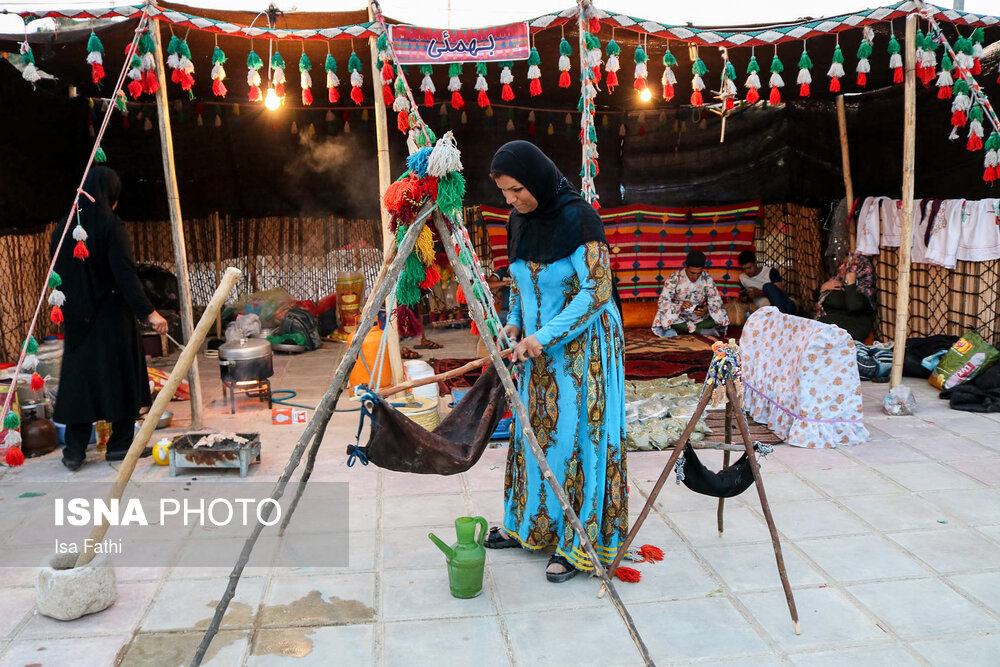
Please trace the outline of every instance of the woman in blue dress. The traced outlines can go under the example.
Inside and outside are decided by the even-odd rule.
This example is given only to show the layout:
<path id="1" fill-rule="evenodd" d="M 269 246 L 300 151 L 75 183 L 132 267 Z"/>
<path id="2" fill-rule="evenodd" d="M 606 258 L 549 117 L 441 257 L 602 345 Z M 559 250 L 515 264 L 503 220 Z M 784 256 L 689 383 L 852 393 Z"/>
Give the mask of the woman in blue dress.
<path id="1" fill-rule="evenodd" d="M 518 391 L 528 410 L 529 420 L 548 463 L 604 564 L 610 564 L 628 533 L 628 507 L 625 453 L 624 344 L 622 322 L 610 269 L 609 250 L 600 216 L 574 189 L 549 158 L 530 142 L 516 141 L 505 144 L 492 159 L 491 176 L 512 208 L 508 229 L 508 247 L 512 288 L 506 333 L 518 342 L 512 358 L 524 362 Z M 556 547 L 545 574 L 549 581 L 562 582 L 594 567 L 540 470 L 524 437 L 521 423 L 515 421 L 506 465 L 503 526 L 493 528 L 486 543 L 489 548 L 521 547 L 532 551 Z"/>

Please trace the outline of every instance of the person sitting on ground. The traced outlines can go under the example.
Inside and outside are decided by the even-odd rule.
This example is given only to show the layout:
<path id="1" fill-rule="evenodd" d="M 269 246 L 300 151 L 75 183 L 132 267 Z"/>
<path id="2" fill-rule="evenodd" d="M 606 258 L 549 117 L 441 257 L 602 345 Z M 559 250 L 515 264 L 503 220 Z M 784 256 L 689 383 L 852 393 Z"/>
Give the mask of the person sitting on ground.
<path id="1" fill-rule="evenodd" d="M 665 281 L 658 303 L 658 310 L 652 325 L 653 332 L 660 337 L 671 337 L 681 334 L 699 334 L 711 336 L 723 336 L 729 324 L 729 318 L 723 306 L 722 300 L 713 279 L 705 269 L 706 255 L 699 251 L 690 251 L 687 256 L 684 265 Z"/>
<path id="2" fill-rule="evenodd" d="M 855 253 L 847 256 L 838 269 L 837 274 L 821 286 L 818 301 L 816 319 L 824 323 L 833 324 L 845 330 L 857 341 L 870 341 L 874 330 L 875 302 L 874 284 L 875 280 L 874 268 L 869 257 Z"/>
<path id="3" fill-rule="evenodd" d="M 750 302 L 750 312 L 769 305 L 776 307 L 780 312 L 791 315 L 797 314 L 797 308 L 794 302 L 787 296 L 783 290 L 782 278 L 778 269 L 768 265 L 759 265 L 755 251 L 749 250 L 739 253 L 738 262 L 744 272 L 740 276 L 741 290 L 740 295 L 741 301 Z"/>

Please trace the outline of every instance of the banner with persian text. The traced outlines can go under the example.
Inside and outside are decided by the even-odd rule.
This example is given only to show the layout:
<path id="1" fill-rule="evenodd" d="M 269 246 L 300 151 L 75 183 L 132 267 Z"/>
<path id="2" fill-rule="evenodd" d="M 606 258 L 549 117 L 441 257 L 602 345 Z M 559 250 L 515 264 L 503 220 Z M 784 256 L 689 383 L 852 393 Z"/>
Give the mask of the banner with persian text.
<path id="1" fill-rule="evenodd" d="M 529 30 L 527 23 L 517 23 L 508 25 L 471 29 L 437 29 L 403 25 L 388 25 L 396 58 L 399 64 L 435 64 L 478 61 L 487 62 L 528 59 L 530 52 Z"/>

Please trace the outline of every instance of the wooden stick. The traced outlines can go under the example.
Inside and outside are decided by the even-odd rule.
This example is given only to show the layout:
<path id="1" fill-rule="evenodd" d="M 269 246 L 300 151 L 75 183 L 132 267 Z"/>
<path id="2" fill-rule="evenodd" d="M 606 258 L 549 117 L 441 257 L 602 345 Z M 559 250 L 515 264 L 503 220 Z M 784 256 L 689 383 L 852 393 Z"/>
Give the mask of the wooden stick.
<path id="1" fill-rule="evenodd" d="M 387 398 L 393 395 L 413 388 L 447 380 L 462 375 L 467 372 L 480 368 L 490 364 L 492 360 L 490 356 L 486 356 L 468 363 L 456 369 L 439 374 L 423 378 L 408 381 L 398 385 L 390 387 L 379 392 L 380 398 Z M 499 352 L 500 358 L 505 358 L 513 352 L 513 348 Z"/>
<path id="2" fill-rule="evenodd" d="M 301 460 L 307 445 L 315 438 L 322 439 L 322 428 L 329 419 L 339 399 L 348 376 L 359 354 L 363 340 L 374 324 L 377 308 L 373 306 L 364 310 L 355 335 L 344 354 L 328 388 L 296 445 L 282 474 L 279 478 L 270 497 L 276 501 L 281 498 L 291 476 Z M 199 667 L 212 640 L 219 630 L 223 618 L 256 542 L 264 528 L 264 523 L 258 522 L 253 528 L 229 577 L 229 582 L 189 666 Z M 383 280 L 375 285 L 372 297 L 374 303 L 382 302 L 395 287 L 406 260 L 415 247 L 417 238 L 428 217 L 434 209 L 434 203 L 427 202 L 406 234 Z M 273 503 L 268 503 L 262 520 L 268 521 L 273 513 Z"/>
<path id="3" fill-rule="evenodd" d="M 836 101 L 837 114 L 841 149 L 843 179 L 844 181 L 848 212 L 852 209 L 854 201 L 853 185 L 851 176 L 849 148 L 847 131 L 845 106 L 843 94 L 837 96 Z M 850 220 L 848 231 L 851 253 L 856 250 L 856 228 L 850 227 Z"/>
<path id="4" fill-rule="evenodd" d="M 725 443 L 732 443 L 732 426 L 733 406 L 731 402 L 727 400 L 725 419 Z M 719 498 L 717 512 L 717 526 L 720 537 L 724 534 L 724 510 L 725 498 Z M 725 449 L 723 459 L 723 469 L 728 468 L 730 464 L 730 450 Z"/>
<path id="5" fill-rule="evenodd" d="M 218 211 L 213 214 L 215 230 L 215 265 L 216 283 L 219 285 L 221 273 L 221 226 Z M 222 339 L 222 327 L 221 310 L 216 320 L 216 337 Z"/>
<path id="6" fill-rule="evenodd" d="M 190 279 L 187 262 L 186 247 L 173 152 L 172 135 L 163 56 L 162 43 L 162 29 L 160 21 L 156 20 L 150 34 L 154 41 L 157 63 L 156 72 L 159 84 L 156 100 L 167 200 L 170 217 L 179 295 L 182 337 L 187 347 L 192 345 L 193 319 Z M 190 391 L 191 429 L 198 429 L 202 427 L 203 412 L 202 395 L 198 365 L 191 364 L 188 379 Z"/>
<path id="7" fill-rule="evenodd" d="M 733 404 L 738 426 L 744 442 L 747 455 L 753 474 L 761 506 L 770 535 L 779 574 L 796 635 L 801 634 L 798 616 L 790 583 L 788 579 L 781 549 L 780 541 L 766 495 L 753 443 L 750 436 L 748 423 L 732 379 L 726 381 L 726 390 L 729 401 Z"/>
<path id="8" fill-rule="evenodd" d="M 897 285 L 895 332 L 895 349 L 904 351 L 907 334 L 910 282 L 914 187 L 916 111 L 915 42 L 917 15 L 909 14 L 906 20 L 906 43 L 904 105 L 903 173 L 901 228 L 898 261 L 899 273 Z M 902 383 L 903 363 L 904 354 L 893 354 L 890 386 L 894 388 Z"/>
<path id="9" fill-rule="evenodd" d="M 238 269 L 230 267 L 226 271 L 220 284 L 187 344 L 181 353 L 163 388 L 159 392 L 139 431 L 135 436 L 117 474 L 108 497 L 108 505 L 114 500 L 121 499 L 141 453 L 156 427 L 159 419 L 173 397 L 177 388 L 194 362 L 199 349 L 213 323 L 216 313 L 220 311 L 241 273 Z M 99 520 L 92 530 L 74 566 L 78 568 L 90 563 L 96 555 L 92 547 L 101 542 L 109 527 L 103 520 Z"/>
<path id="10" fill-rule="evenodd" d="M 595 574 L 603 580 L 605 588 L 610 591 L 612 603 L 621 616 L 646 666 L 654 664 L 644 643 L 630 615 L 615 588 L 580 520 L 570 504 L 565 491 L 556 479 L 538 442 L 530 421 L 526 406 L 522 400 L 486 324 L 484 307 L 476 298 L 468 301 L 469 312 L 479 331 L 482 340 L 504 386 L 513 410 L 517 415 L 524 439 L 528 444 L 543 477 L 548 483 L 562 510 L 565 518 L 581 540 L 581 545 L 591 561 Z M 442 214 L 435 212 L 435 225 L 456 276 L 464 292 L 470 295 L 474 293 L 470 269 L 460 262 L 450 229 Z"/>

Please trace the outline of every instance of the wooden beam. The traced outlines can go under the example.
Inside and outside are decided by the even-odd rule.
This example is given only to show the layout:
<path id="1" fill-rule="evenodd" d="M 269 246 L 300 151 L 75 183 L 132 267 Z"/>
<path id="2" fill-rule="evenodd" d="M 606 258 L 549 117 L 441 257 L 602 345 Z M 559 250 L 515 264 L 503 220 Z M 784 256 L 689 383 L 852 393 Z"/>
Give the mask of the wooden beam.
<path id="1" fill-rule="evenodd" d="M 379 183 L 379 197 L 382 225 L 384 258 L 388 260 L 391 246 L 395 246 L 395 237 L 389 228 L 391 217 L 383 204 L 383 194 L 392 182 L 392 176 L 388 140 L 387 113 L 382 94 L 381 72 L 378 68 L 378 54 L 375 37 L 369 38 L 376 130 Z M 400 384 L 403 380 L 403 370 L 398 333 L 395 321 L 389 309 L 390 303 L 394 299 L 386 299 L 386 327 L 383 335 L 387 336 L 386 353 L 391 369 L 392 384 Z M 369 21 L 375 21 L 372 5 L 368 4 Z"/>
<path id="2" fill-rule="evenodd" d="M 844 98 L 842 94 L 837 96 L 836 103 L 842 162 L 842 169 L 848 213 L 852 209 L 854 202 L 854 194 L 850 166 L 850 160 Z M 856 248 L 856 226 L 852 226 L 848 219 L 848 228 L 850 251 L 854 252 Z"/>
<path id="3" fill-rule="evenodd" d="M 164 61 L 161 47 L 162 39 L 160 20 L 153 20 L 149 31 L 153 38 L 159 90 L 156 96 L 162 158 L 165 178 L 166 192 L 170 217 L 179 294 L 182 335 L 185 346 L 191 343 L 193 331 L 193 316 L 190 281 L 186 255 L 186 249 L 175 167 Z M 192 363 L 188 375 L 191 411 L 191 429 L 202 428 L 203 408 L 198 363 Z"/>
<path id="4" fill-rule="evenodd" d="M 898 262 L 899 269 L 897 289 L 894 347 L 899 353 L 893 355 L 890 387 L 896 387 L 902 383 L 903 355 L 908 328 L 914 187 L 916 117 L 915 37 L 918 15 L 911 14 L 906 18 L 905 56 L 903 164 L 901 234 Z"/>

